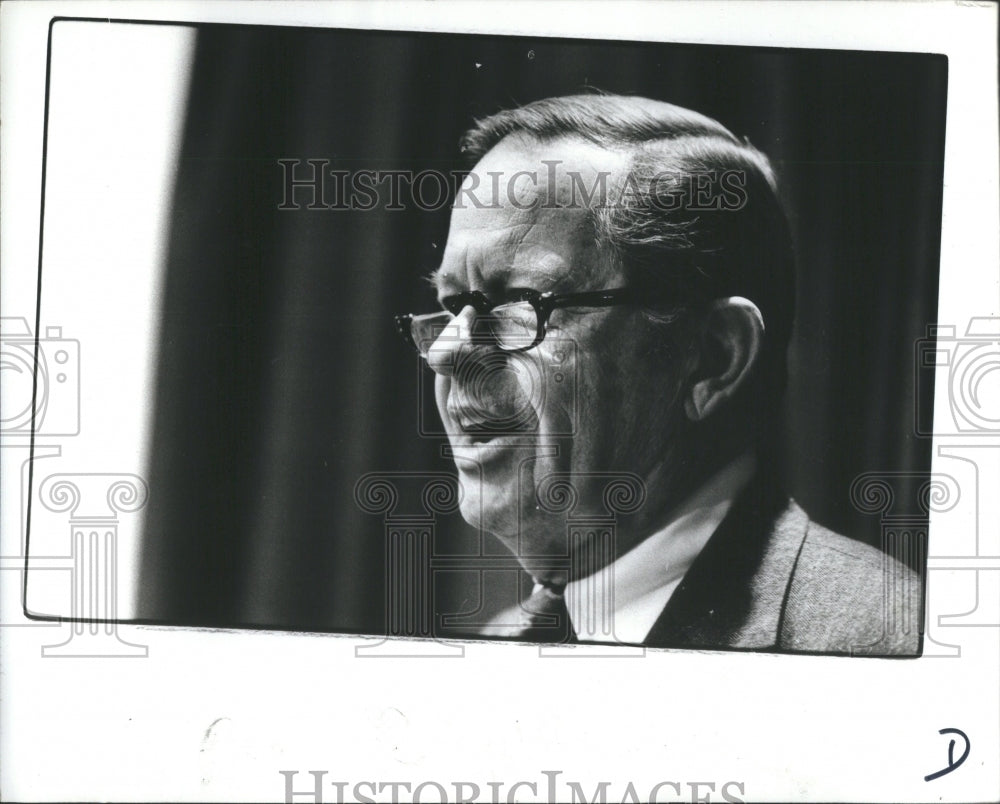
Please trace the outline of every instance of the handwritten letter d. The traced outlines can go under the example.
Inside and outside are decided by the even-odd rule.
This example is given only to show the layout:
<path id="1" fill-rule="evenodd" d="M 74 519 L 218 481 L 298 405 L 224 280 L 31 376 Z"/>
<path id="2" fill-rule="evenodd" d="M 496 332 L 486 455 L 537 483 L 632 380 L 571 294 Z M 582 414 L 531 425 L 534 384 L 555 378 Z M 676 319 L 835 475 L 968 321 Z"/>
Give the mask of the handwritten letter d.
<path id="1" fill-rule="evenodd" d="M 956 740 L 950 740 L 948 751 L 948 765 L 943 769 L 924 777 L 926 782 L 936 779 L 953 771 L 962 765 L 967 758 L 970 752 L 971 744 L 966 734 L 959 729 L 951 728 L 944 728 L 939 730 L 939 734 L 955 734 L 960 736 L 965 742 L 965 746 L 964 751 L 956 762 L 954 758 L 954 749 L 956 744 Z"/>

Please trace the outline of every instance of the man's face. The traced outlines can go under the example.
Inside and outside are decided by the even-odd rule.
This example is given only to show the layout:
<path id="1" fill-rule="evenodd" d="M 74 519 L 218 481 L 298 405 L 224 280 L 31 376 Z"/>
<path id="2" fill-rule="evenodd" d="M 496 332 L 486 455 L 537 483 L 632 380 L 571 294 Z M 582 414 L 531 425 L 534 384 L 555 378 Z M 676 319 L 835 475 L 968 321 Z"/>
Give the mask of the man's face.
<path id="1" fill-rule="evenodd" d="M 436 373 L 436 401 L 451 444 L 463 492 L 462 513 L 467 521 L 499 536 L 531 571 L 531 556 L 565 554 L 565 520 L 539 509 L 536 488 L 550 473 L 570 473 L 580 498 L 576 513 L 601 512 L 600 486 L 592 474 L 628 471 L 650 480 L 662 471 L 677 410 L 677 380 L 654 341 L 655 332 L 634 306 L 555 309 L 543 343 L 521 354 L 502 352 L 490 343 L 471 339 L 477 314 L 471 306 L 464 309 L 431 348 L 427 360 Z M 623 157 L 587 143 L 568 140 L 541 143 L 525 138 L 508 137 L 485 155 L 466 182 L 479 206 L 467 195 L 456 202 L 442 263 L 435 277 L 439 299 L 472 290 L 481 291 L 492 303 L 504 303 L 520 289 L 566 293 L 624 287 L 626 281 L 598 244 L 580 189 L 590 190 L 603 172 L 610 187 L 624 166 Z M 483 433 L 498 422 L 508 423 L 504 432 Z"/>

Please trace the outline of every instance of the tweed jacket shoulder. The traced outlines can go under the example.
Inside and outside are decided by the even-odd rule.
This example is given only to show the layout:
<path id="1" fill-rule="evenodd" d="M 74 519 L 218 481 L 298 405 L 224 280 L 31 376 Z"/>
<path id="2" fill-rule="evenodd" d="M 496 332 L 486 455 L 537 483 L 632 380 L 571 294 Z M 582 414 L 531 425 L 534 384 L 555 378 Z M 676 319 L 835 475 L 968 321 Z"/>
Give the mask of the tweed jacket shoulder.
<path id="1" fill-rule="evenodd" d="M 877 656 L 915 656 L 920 653 L 922 628 L 922 584 L 917 574 L 880 550 L 835 533 L 812 521 L 796 503 L 759 478 L 744 491 L 690 568 L 642 644 L 650 647 L 746 650 Z M 524 613 L 517 606 L 495 617 L 480 633 L 525 641 L 560 642 L 574 639 L 567 612 L 552 613 L 553 625 L 526 630 L 518 623 Z"/>
<path id="2" fill-rule="evenodd" d="M 757 491 L 739 500 L 683 580 L 645 640 L 647 646 L 722 648 L 880 656 L 919 655 L 922 624 L 922 585 L 917 574 L 878 549 L 837 534 L 811 521 L 795 502 L 786 498 L 776 501 Z"/>

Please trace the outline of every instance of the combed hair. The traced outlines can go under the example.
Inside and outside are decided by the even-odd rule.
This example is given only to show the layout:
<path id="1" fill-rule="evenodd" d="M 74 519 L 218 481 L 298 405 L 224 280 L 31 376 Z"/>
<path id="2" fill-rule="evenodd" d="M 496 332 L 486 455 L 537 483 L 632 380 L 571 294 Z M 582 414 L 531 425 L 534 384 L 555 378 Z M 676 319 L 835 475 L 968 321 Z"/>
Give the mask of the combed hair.
<path id="1" fill-rule="evenodd" d="M 622 269 L 630 285 L 640 288 L 652 300 L 668 300 L 678 287 L 687 289 L 695 299 L 700 292 L 713 298 L 738 295 L 751 299 L 760 309 L 765 323 L 764 347 L 753 391 L 757 402 L 772 410 L 784 388 L 786 376 L 785 356 L 794 318 L 794 258 L 788 222 L 779 200 L 775 174 L 767 157 L 746 141 L 742 141 L 717 121 L 685 108 L 648 98 L 598 94 L 547 98 L 477 120 L 461 141 L 462 150 L 474 163 L 508 135 L 526 135 L 542 142 L 574 137 L 626 155 L 628 165 L 607 202 L 590 207 L 596 241 Z M 690 209 L 687 204 L 665 210 L 662 199 L 684 193 L 692 176 L 719 176 L 730 170 L 744 181 L 744 200 L 740 208 Z M 672 320 L 670 303 L 650 304 L 651 316 Z"/>

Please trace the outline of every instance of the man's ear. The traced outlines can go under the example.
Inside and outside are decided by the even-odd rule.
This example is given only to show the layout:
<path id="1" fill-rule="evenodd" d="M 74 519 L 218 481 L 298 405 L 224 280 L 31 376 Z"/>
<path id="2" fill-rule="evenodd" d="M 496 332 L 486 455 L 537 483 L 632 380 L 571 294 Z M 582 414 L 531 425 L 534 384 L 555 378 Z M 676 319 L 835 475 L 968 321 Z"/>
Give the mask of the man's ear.
<path id="1" fill-rule="evenodd" d="M 759 308 L 751 301 L 741 296 L 715 300 L 709 311 L 701 337 L 698 366 L 692 376 L 689 390 L 685 398 L 685 412 L 691 421 L 703 421 L 743 386 L 757 362 L 763 346 L 764 322 Z"/>

